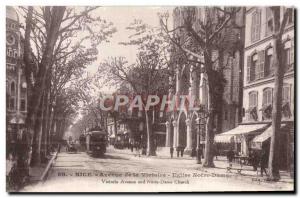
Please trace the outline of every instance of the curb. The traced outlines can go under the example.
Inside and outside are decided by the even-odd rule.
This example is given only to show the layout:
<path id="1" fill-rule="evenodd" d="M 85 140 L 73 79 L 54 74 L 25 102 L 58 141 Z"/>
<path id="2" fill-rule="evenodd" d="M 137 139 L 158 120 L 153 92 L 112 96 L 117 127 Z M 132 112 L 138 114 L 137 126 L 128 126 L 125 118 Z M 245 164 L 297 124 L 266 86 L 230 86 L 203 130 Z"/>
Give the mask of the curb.
<path id="1" fill-rule="evenodd" d="M 47 176 L 50 169 L 54 161 L 57 157 L 58 153 L 58 151 L 56 152 L 55 153 L 50 160 L 47 165 L 41 177 L 40 176 L 40 181 L 44 181 L 46 177 Z"/>

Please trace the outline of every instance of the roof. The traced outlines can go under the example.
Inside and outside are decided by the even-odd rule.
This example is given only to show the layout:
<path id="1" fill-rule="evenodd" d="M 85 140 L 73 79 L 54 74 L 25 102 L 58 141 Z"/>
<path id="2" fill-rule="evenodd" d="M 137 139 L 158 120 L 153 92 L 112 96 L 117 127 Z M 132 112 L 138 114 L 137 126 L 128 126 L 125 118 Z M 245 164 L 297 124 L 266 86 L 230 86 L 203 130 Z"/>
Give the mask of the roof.
<path id="1" fill-rule="evenodd" d="M 245 125 L 240 125 L 237 127 L 233 129 L 223 133 L 216 135 L 214 141 L 220 143 L 230 143 L 235 141 L 234 138 L 234 136 L 245 135 L 247 135 L 251 133 L 256 133 L 260 131 L 265 129 L 268 125 L 269 124 L 249 124 Z"/>

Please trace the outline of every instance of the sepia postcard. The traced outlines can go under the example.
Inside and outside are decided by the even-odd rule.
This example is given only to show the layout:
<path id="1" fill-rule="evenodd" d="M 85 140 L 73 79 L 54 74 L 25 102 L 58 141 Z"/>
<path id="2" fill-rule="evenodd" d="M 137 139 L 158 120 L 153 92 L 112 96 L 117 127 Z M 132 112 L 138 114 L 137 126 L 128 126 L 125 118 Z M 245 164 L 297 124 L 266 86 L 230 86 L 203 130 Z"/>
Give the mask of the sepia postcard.
<path id="1" fill-rule="evenodd" d="M 250 6 L 198 6 L 6 6 L 6 192 L 108 192 L 112 193 L 127 192 L 153 193 L 158 192 L 230 192 L 295 191 L 295 85 L 295 32 L 296 10 L 294 6 Z"/>

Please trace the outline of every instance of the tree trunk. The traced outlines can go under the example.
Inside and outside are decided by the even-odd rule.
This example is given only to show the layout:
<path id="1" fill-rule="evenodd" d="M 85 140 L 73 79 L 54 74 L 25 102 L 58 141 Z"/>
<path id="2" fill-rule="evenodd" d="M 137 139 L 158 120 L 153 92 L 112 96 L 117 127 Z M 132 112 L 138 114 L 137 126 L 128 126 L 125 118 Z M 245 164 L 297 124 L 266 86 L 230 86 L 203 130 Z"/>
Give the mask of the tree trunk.
<path id="1" fill-rule="evenodd" d="M 279 154 L 280 145 L 279 143 L 280 139 L 279 135 L 281 126 L 282 106 L 282 94 L 283 80 L 284 74 L 283 57 L 280 55 L 283 50 L 281 38 L 281 34 L 278 37 L 274 39 L 274 45 L 273 50 L 274 58 L 274 62 L 273 62 L 275 70 L 275 80 L 274 95 L 272 115 L 272 128 L 273 132 L 271 138 L 269 158 L 269 169 L 270 179 L 273 180 L 278 180 L 280 179 L 279 168 L 279 161 L 280 163 Z"/>
<path id="2" fill-rule="evenodd" d="M 66 8 L 62 6 L 60 7 L 53 7 L 51 12 L 51 16 L 49 16 L 51 20 L 46 22 L 50 26 L 47 29 L 47 40 L 44 52 L 40 63 L 39 64 L 39 69 L 37 73 L 37 77 L 33 88 L 32 89 L 32 93 L 28 103 L 27 126 L 27 131 L 28 135 L 27 136 L 31 138 L 29 141 L 29 147 L 28 154 L 29 158 L 37 158 L 32 160 L 34 161 L 40 157 L 38 156 L 30 156 L 34 153 L 38 153 L 40 152 L 33 149 L 38 149 L 38 147 L 32 147 L 33 141 L 32 137 L 35 136 L 39 139 L 40 134 L 36 136 L 35 129 L 37 123 L 38 113 L 41 103 L 42 96 L 42 92 L 45 88 L 46 75 L 49 71 L 49 67 L 51 67 L 52 60 L 54 47 L 57 40 L 60 27 L 64 13 Z M 26 28 L 25 41 L 29 41 L 25 43 L 24 49 L 30 49 L 30 29 L 26 29 L 31 27 L 32 20 L 26 20 Z M 25 64 L 26 68 L 31 68 L 31 64 L 28 60 Z M 29 80 L 31 75 L 26 77 Z M 30 146 L 33 150 L 31 152 Z M 27 56 L 23 58 L 25 60 Z M 29 164 L 31 160 L 28 160 Z"/>
<path id="3" fill-rule="evenodd" d="M 206 133 L 205 150 L 203 167 L 215 167 L 213 160 L 214 156 L 214 117 L 215 112 L 213 100 L 213 91 L 210 85 L 209 91 L 208 112 L 208 116 L 206 126 Z"/>
<path id="4" fill-rule="evenodd" d="M 41 164 L 41 151 L 42 135 L 43 131 L 42 127 L 43 123 L 44 102 L 45 93 L 44 95 L 43 93 L 42 100 L 43 101 L 39 107 L 38 116 L 38 120 L 36 120 L 35 131 L 34 135 L 35 134 L 36 134 L 34 139 L 33 146 L 33 153 L 31 160 L 32 160 L 31 163 L 32 166 L 39 165 Z"/>
<path id="5" fill-rule="evenodd" d="M 148 116 L 149 111 L 146 111 L 145 114 L 146 121 L 147 137 L 147 156 L 155 156 L 156 154 L 153 138 L 152 123 L 150 119 L 149 118 L 149 114 Z"/>
<path id="6" fill-rule="evenodd" d="M 280 145 L 280 140 L 279 138 L 281 126 L 282 108 L 282 97 L 283 79 L 285 70 L 284 70 L 287 65 L 284 65 L 284 58 L 283 54 L 284 52 L 284 48 L 282 40 L 282 36 L 289 16 L 288 13 L 290 8 L 286 9 L 284 13 L 281 22 L 281 7 L 277 6 L 273 6 L 275 7 L 271 7 L 274 19 L 273 22 L 274 28 L 273 43 L 274 41 L 273 52 L 273 61 L 275 73 L 275 79 L 274 96 L 272 114 L 272 131 L 269 155 L 269 165 L 268 163 L 269 171 L 269 179 L 276 181 L 280 179 L 279 169 L 280 159 L 279 153 Z"/>
<path id="7" fill-rule="evenodd" d="M 116 115 L 113 116 L 114 122 L 114 135 L 116 139 L 117 136 L 117 119 Z"/>
<path id="8" fill-rule="evenodd" d="M 43 120 L 42 131 L 43 129 L 42 140 L 41 157 L 43 163 L 45 161 L 47 154 L 47 138 L 48 134 L 49 116 L 49 91 L 48 94 L 45 95 L 44 102 Z"/>

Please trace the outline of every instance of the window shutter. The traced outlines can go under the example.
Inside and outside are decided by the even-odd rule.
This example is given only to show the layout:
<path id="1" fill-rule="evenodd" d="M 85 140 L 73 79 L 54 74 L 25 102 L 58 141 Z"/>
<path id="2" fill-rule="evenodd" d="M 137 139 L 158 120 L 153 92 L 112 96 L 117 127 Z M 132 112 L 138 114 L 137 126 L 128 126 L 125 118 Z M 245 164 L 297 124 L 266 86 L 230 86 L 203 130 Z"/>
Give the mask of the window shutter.
<path id="1" fill-rule="evenodd" d="M 255 39 L 255 37 L 256 31 L 255 33 L 256 30 L 255 25 L 256 27 L 255 21 L 256 17 L 256 13 L 255 12 L 252 14 L 251 29 L 251 41 L 252 43 Z"/>
<path id="2" fill-rule="evenodd" d="M 255 95 L 255 105 L 257 108 L 258 104 L 258 92 L 256 90 Z"/>
<path id="3" fill-rule="evenodd" d="M 251 71 L 251 56 L 248 56 L 247 59 L 247 82 L 250 82 L 250 77 L 251 73 L 250 75 Z"/>
<path id="4" fill-rule="evenodd" d="M 257 79 L 263 78 L 264 76 L 265 56 L 265 50 L 261 50 L 263 51 L 258 52 L 258 59 L 259 63 L 258 64 L 258 68 L 256 68 L 256 72 L 257 76 L 256 74 Z"/>
<path id="5" fill-rule="evenodd" d="M 266 94 L 267 96 L 265 89 L 263 92 L 263 102 L 262 100 L 263 106 L 266 104 L 267 99 Z"/>
<path id="6" fill-rule="evenodd" d="M 257 30 L 256 35 L 256 40 L 259 40 L 260 39 L 261 25 L 261 10 L 258 10 L 257 13 L 257 23 L 256 26 L 257 24 L 256 32 Z"/>
<path id="7" fill-rule="evenodd" d="M 290 58 L 291 69 L 292 68 L 294 68 L 294 38 L 292 38 L 291 41 Z"/>

